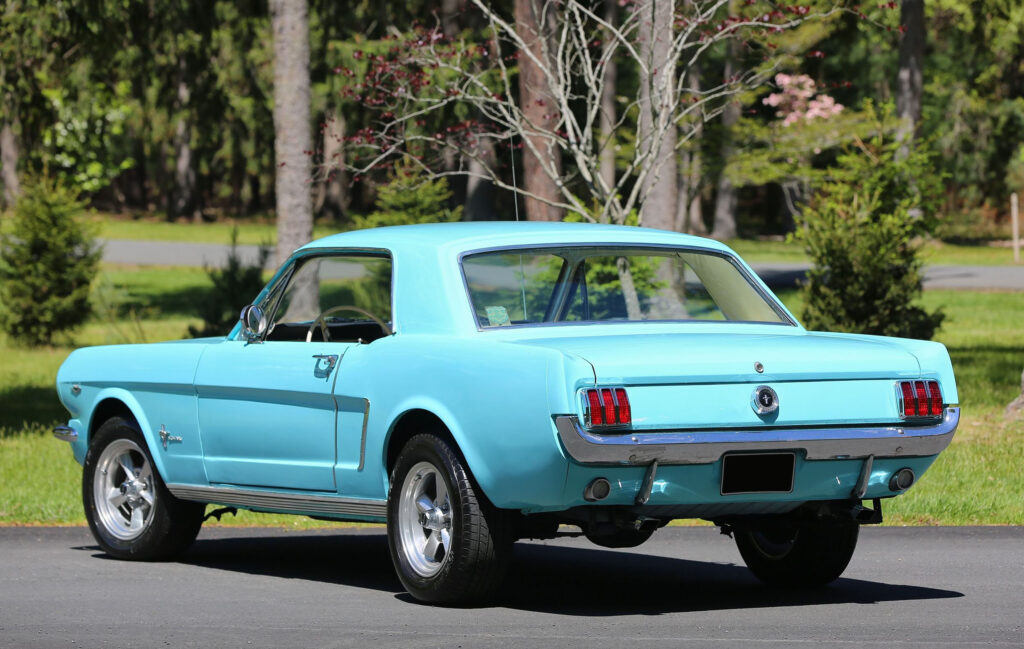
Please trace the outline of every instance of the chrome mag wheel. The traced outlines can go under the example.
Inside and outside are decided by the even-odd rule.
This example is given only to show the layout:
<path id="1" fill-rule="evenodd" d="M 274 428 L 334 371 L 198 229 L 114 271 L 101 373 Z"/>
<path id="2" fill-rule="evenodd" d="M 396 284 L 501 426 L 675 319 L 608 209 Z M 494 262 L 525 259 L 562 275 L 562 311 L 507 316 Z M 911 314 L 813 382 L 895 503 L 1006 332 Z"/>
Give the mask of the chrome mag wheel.
<path id="1" fill-rule="evenodd" d="M 152 466 L 143 450 L 133 440 L 121 438 L 112 442 L 104 448 L 97 461 L 93 482 L 93 495 L 96 514 L 105 531 L 117 540 L 128 541 L 136 539 L 146 531 L 152 522 L 157 499 Z"/>
<path id="2" fill-rule="evenodd" d="M 410 567 L 419 577 L 430 578 L 437 574 L 450 556 L 452 540 L 452 509 L 449 491 L 444 478 L 439 469 L 429 462 L 421 461 L 413 466 L 406 475 L 400 491 L 398 506 L 398 523 L 400 540 Z"/>

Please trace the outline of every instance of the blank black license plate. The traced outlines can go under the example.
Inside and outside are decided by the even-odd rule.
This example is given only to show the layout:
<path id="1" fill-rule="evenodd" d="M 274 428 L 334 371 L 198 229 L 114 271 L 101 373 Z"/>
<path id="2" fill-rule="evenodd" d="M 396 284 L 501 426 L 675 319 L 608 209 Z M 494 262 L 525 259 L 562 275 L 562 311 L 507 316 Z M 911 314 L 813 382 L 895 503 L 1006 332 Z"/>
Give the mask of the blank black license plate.
<path id="1" fill-rule="evenodd" d="M 787 493 L 792 491 L 794 477 L 795 453 L 771 453 L 769 454 L 742 454 L 724 455 L 722 462 L 722 477 L 721 494 Z"/>

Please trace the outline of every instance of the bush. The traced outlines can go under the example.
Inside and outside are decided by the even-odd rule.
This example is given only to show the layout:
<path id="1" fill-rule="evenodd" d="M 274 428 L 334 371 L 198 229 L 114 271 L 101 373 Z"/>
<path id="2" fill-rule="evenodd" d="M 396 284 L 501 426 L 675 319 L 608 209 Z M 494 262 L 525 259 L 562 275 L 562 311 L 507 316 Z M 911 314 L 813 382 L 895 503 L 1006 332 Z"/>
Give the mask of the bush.
<path id="1" fill-rule="evenodd" d="M 189 332 L 193 337 L 220 336 L 226 335 L 238 320 L 241 309 L 252 301 L 264 287 L 263 270 L 270 253 L 270 247 L 263 244 L 259 248 L 257 265 L 244 264 L 238 253 L 237 246 L 238 233 L 237 227 L 232 229 L 230 250 L 225 268 L 206 268 L 207 274 L 213 284 L 213 288 L 198 305 L 198 315 L 204 320 L 201 328 L 189 326 Z"/>
<path id="2" fill-rule="evenodd" d="M 446 178 L 431 179 L 420 170 L 409 163 L 400 163 L 395 165 L 393 178 L 387 184 L 380 188 L 376 203 L 377 210 L 365 217 L 357 217 L 356 224 L 357 228 L 366 228 L 397 225 L 457 221 L 461 218 L 462 206 L 451 209 L 447 206 L 452 195 Z"/>
<path id="3" fill-rule="evenodd" d="M 912 150 L 902 157 L 897 143 L 886 142 L 881 135 L 839 156 L 837 168 L 799 219 L 795 238 L 802 243 L 813 263 L 803 287 L 805 301 L 804 324 L 811 329 L 931 339 L 944 317 L 940 311 L 930 312 L 913 303 L 921 294 L 921 262 L 917 255 L 920 238 L 935 228 L 933 216 L 938 179 L 931 175 L 926 154 Z"/>
<path id="4" fill-rule="evenodd" d="M 90 315 L 89 291 L 91 283 L 97 273 L 101 252 L 95 245 L 92 230 L 79 219 L 84 207 L 76 192 L 56 181 L 47 179 L 34 179 L 25 184 L 22 195 L 15 205 L 10 229 L 0 240 L 0 325 L 14 340 L 34 346 L 51 344 L 55 334 L 67 331 L 82 324 Z"/>

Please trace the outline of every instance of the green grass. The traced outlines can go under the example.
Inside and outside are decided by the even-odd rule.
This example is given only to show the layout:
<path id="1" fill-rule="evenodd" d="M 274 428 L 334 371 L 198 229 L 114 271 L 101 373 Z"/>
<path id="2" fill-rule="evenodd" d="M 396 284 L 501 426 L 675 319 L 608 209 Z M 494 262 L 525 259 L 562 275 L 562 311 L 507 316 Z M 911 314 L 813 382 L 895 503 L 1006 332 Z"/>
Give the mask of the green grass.
<path id="1" fill-rule="evenodd" d="M 1012 249 L 985 245 L 963 245 L 946 243 L 939 241 L 930 241 L 923 246 L 921 255 L 925 265 L 978 265 L 991 266 L 1014 265 Z M 749 263 L 766 262 L 779 262 L 808 263 L 808 258 L 799 244 L 784 241 L 738 239 L 725 242 Z"/>
<path id="2" fill-rule="evenodd" d="M 110 239 L 153 240 L 181 242 L 229 244 L 232 228 L 238 227 L 239 244 L 247 245 L 274 244 L 276 240 L 276 226 L 271 218 L 230 219 L 209 223 L 171 222 L 156 216 L 149 216 L 133 218 L 105 213 L 96 213 L 89 217 L 96 225 L 99 236 Z M 922 256 L 926 264 L 943 265 L 1013 265 L 1012 249 L 1005 247 L 995 247 L 983 244 L 967 245 L 930 241 L 923 247 Z M 800 244 L 774 240 L 737 239 L 726 242 L 749 262 L 808 262 Z M 317 224 L 314 228 L 314 239 L 342 231 L 340 227 L 330 224 Z"/>
<path id="3" fill-rule="evenodd" d="M 170 222 L 153 218 L 143 218 L 135 219 L 115 218 L 105 214 L 96 214 L 89 218 L 97 225 L 99 236 L 107 239 L 152 240 L 180 242 L 229 244 L 232 230 L 237 226 L 238 232 L 238 243 L 246 245 L 276 244 L 276 226 L 272 220 L 228 220 L 209 223 Z M 317 224 L 314 228 L 314 239 L 341 231 L 338 227 Z"/>
<path id="4" fill-rule="evenodd" d="M 198 324 L 193 307 L 210 289 L 204 270 L 192 268 L 153 268 L 103 265 L 104 301 L 117 317 L 96 316 L 69 340 L 50 348 L 32 349 L 17 347 L 0 334 L 0 524 L 84 524 L 80 498 L 81 471 L 65 444 L 53 439 L 48 430 L 67 417 L 55 396 L 53 382 L 57 368 L 71 350 L 83 345 L 175 339 L 186 336 L 189 324 Z M 948 316 L 936 339 L 948 346 L 957 375 L 963 417 L 957 437 L 915 488 L 905 496 L 886 502 L 886 521 L 891 524 L 1024 524 L 1024 419 L 1004 422 L 1001 409 L 1020 392 L 1020 374 L 1024 363 L 1024 293 L 929 291 L 923 297 L 928 308 L 942 307 Z M 265 525 L 303 528 L 337 525 L 300 517 L 239 512 L 238 517 L 224 516 L 222 525 Z M 802 306 L 799 291 L 786 291 L 779 295 L 799 317 Z"/>

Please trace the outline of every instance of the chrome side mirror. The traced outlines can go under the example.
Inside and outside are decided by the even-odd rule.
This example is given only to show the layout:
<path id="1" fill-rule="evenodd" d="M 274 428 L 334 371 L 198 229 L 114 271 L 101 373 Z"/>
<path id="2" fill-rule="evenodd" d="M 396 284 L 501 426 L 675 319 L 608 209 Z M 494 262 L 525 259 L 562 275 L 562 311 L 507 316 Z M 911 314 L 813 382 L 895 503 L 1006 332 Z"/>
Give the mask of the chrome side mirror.
<path id="1" fill-rule="evenodd" d="M 258 305 L 248 305 L 242 309 L 240 316 L 243 333 L 249 343 L 258 342 L 266 332 L 268 324 L 265 313 Z"/>

